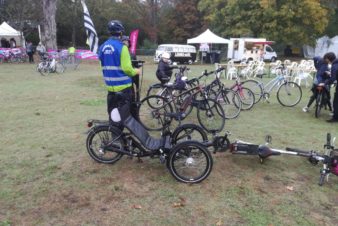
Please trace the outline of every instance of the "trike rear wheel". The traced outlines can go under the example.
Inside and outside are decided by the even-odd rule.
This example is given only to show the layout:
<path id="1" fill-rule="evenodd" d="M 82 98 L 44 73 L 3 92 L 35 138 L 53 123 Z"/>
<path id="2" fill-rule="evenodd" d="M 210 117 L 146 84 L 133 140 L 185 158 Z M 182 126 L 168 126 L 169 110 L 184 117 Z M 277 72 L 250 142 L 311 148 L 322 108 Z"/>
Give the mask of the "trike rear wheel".
<path id="1" fill-rule="evenodd" d="M 123 155 L 116 150 L 123 150 L 123 141 L 121 137 L 121 133 L 112 127 L 108 125 L 99 125 L 92 128 L 89 133 L 87 137 L 86 144 L 87 150 L 90 156 L 96 161 L 102 163 L 108 163 L 112 164 L 119 160 Z"/>

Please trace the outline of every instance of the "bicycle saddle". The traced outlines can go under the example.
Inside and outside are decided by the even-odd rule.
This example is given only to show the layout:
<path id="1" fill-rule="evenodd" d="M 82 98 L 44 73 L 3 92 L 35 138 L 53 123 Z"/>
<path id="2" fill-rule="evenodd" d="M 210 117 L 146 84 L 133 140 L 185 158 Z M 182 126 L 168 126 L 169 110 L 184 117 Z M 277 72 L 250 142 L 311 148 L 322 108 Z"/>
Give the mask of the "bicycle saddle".
<path id="1" fill-rule="evenodd" d="M 132 116 L 130 112 L 129 106 L 130 105 L 126 104 L 119 108 L 121 118 L 121 122 L 122 120 L 124 126 L 137 138 L 145 148 L 150 150 L 153 151 L 158 150 L 161 148 L 169 149 L 171 147 L 170 140 L 170 136 L 165 136 L 160 139 L 153 138 L 153 137 L 149 135 L 148 131 Z"/>
<path id="2" fill-rule="evenodd" d="M 279 152 L 274 151 L 269 148 L 269 147 L 264 145 L 260 145 L 258 148 L 258 154 L 261 159 L 263 159 L 267 158 L 272 155 L 281 155 L 281 153 Z"/>

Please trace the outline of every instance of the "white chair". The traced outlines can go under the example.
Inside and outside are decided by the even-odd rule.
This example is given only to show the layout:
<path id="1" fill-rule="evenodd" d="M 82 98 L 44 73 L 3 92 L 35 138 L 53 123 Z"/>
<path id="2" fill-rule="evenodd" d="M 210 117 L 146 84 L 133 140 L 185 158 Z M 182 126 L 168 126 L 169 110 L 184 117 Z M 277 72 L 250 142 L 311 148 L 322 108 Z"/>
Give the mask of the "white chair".
<path id="1" fill-rule="evenodd" d="M 305 61 L 302 61 L 298 67 L 297 72 L 294 77 L 294 82 L 301 86 L 301 82 L 303 81 L 305 82 L 305 86 L 308 87 L 308 81 L 309 79 L 313 80 L 313 78 L 311 74 L 312 73 L 311 64 Z"/>
<path id="2" fill-rule="evenodd" d="M 260 60 L 255 68 L 254 67 L 253 77 L 256 77 L 258 75 L 263 75 L 265 72 L 265 62 L 261 61 Z"/>
<path id="3" fill-rule="evenodd" d="M 243 68 L 240 72 L 240 76 L 247 79 L 251 77 L 252 77 L 254 70 L 255 66 L 255 62 L 253 61 L 249 61 L 246 67 Z"/>
<path id="4" fill-rule="evenodd" d="M 238 71 L 234 64 L 234 61 L 232 60 L 230 60 L 227 65 L 226 79 L 231 80 L 235 78 L 237 78 L 238 74 Z"/>

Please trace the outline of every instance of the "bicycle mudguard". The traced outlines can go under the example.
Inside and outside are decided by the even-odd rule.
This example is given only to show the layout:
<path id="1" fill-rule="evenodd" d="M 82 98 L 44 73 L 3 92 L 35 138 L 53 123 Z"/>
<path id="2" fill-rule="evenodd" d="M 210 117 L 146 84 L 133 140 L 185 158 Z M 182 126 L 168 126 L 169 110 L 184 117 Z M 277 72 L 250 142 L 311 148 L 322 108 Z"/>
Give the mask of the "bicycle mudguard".
<path id="1" fill-rule="evenodd" d="M 136 120 L 130 113 L 128 104 L 124 104 L 119 110 L 123 124 L 141 143 L 145 148 L 150 150 L 153 151 L 158 150 L 163 147 L 164 148 L 170 148 L 170 137 L 168 136 L 163 137 L 162 139 L 158 139 L 151 137 L 147 130 L 143 127 L 143 125 Z"/>

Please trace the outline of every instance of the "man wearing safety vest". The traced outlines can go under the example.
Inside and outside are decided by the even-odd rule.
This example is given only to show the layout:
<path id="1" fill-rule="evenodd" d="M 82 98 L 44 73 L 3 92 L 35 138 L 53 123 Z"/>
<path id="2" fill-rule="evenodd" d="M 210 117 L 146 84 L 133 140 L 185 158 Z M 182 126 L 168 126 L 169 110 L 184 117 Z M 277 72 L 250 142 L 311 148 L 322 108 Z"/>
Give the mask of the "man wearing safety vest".
<path id="1" fill-rule="evenodd" d="M 132 96 L 132 77 L 140 74 L 140 69 L 134 69 L 132 66 L 131 60 L 128 48 L 123 43 L 121 39 L 123 34 L 125 30 L 121 22 L 117 20 L 113 20 L 108 23 L 108 30 L 112 36 L 104 43 L 100 47 L 98 52 L 101 63 L 103 74 L 104 80 L 108 91 L 107 98 L 107 108 L 110 122 L 112 120 L 110 114 L 114 108 L 117 108 L 120 101 L 121 96 L 116 94 L 117 92 L 121 92 L 126 100 L 130 103 Z"/>

